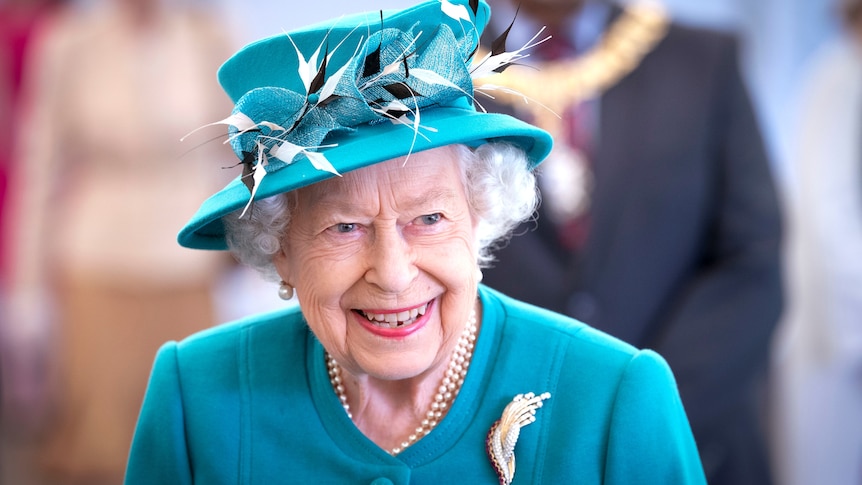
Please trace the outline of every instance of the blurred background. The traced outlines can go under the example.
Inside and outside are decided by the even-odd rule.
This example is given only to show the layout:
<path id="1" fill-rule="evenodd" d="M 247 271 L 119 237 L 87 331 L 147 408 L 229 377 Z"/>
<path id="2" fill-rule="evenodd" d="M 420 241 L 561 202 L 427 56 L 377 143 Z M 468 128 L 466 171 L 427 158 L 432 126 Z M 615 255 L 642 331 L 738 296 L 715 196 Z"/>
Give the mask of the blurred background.
<path id="1" fill-rule="evenodd" d="M 216 127 L 180 143 L 179 138 L 201 125 L 224 118 L 233 106 L 215 83 L 215 69 L 234 51 L 252 40 L 348 13 L 413 5 L 413 0 L 320 0 L 301 5 L 280 0 L 0 0 L 0 313 L 0 485 L 121 484 L 125 458 L 152 359 L 161 343 L 248 314 L 288 304 L 278 299 L 276 285 L 262 281 L 224 255 L 179 249 L 174 235 L 203 199 L 239 172 L 219 169 L 235 163 L 232 152 L 219 143 L 205 143 L 222 132 Z M 862 485 L 862 145 L 862 29 L 857 2 L 841 0 L 663 0 L 673 18 L 680 23 L 732 33 L 739 38 L 741 68 L 761 126 L 784 213 L 785 309 L 773 338 L 769 392 L 764 411 L 775 483 Z"/>

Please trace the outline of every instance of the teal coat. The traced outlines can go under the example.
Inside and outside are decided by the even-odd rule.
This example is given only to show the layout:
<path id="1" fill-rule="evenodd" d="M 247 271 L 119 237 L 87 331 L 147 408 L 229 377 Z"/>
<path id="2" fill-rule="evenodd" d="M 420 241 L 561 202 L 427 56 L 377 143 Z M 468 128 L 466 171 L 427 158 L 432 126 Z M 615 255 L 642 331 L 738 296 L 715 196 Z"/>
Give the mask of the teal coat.
<path id="1" fill-rule="evenodd" d="M 136 430 L 127 471 L 126 484 L 279 484 L 285 483 L 382 484 L 499 483 L 485 449 L 486 435 L 507 404 L 519 393 L 552 393 L 536 413 L 537 421 L 523 428 L 517 442 L 514 484 L 705 484 L 695 443 L 669 367 L 660 356 L 650 350 L 639 350 L 569 318 L 524 304 L 484 287 L 480 289 L 484 317 L 469 373 L 448 414 L 431 433 L 394 458 L 371 442 L 350 422 L 333 391 L 326 370 L 323 348 L 305 324 L 299 310 L 291 309 L 213 328 L 178 343 L 168 343 L 158 352 Z"/>

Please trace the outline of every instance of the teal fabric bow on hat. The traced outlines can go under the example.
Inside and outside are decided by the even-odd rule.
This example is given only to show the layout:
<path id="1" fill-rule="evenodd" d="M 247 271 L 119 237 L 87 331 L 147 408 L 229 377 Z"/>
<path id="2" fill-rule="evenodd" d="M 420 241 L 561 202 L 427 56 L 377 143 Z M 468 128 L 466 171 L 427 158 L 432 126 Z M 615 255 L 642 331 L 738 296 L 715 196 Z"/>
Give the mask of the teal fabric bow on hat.
<path id="1" fill-rule="evenodd" d="M 267 172 L 279 170 L 302 153 L 321 147 L 327 135 L 333 132 L 350 132 L 356 125 L 378 122 L 402 123 L 420 131 L 421 108 L 437 105 L 444 106 L 463 96 L 472 96 L 472 80 L 466 64 L 476 47 L 478 35 L 463 36 L 460 43 L 448 25 L 442 24 L 432 33 L 385 28 L 373 34 L 359 46 L 355 55 L 334 74 L 327 78 L 328 63 L 322 60 L 317 73 L 304 94 L 281 87 L 264 87 L 253 89 L 238 100 L 233 113 L 240 120 L 247 118 L 253 127 L 244 129 L 240 122 L 231 126 L 232 147 L 242 160 L 263 152 L 266 161 L 259 159 L 249 161 L 253 166 L 264 162 Z M 323 58 L 328 57 L 324 46 L 319 46 L 312 58 L 316 58 L 323 47 Z M 337 172 L 327 164 L 319 168 Z M 476 30 L 472 24 L 467 28 Z M 297 48 L 297 57 L 302 55 Z"/>

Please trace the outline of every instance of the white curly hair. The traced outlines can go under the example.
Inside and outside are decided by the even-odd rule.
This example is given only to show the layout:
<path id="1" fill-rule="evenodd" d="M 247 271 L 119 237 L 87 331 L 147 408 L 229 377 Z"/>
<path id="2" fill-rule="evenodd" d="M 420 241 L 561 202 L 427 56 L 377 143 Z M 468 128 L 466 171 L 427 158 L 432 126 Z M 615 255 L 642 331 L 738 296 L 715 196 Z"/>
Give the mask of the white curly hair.
<path id="1" fill-rule="evenodd" d="M 464 145 L 456 145 L 463 183 L 473 215 L 477 218 L 478 265 L 485 268 L 493 260 L 493 250 L 508 239 L 516 227 L 533 216 L 539 202 L 535 175 L 524 151 L 511 144 L 500 142 L 489 142 L 472 149 Z M 223 217 L 227 242 L 231 251 L 240 262 L 257 270 L 268 280 L 276 281 L 280 280 L 273 263 L 273 257 L 281 248 L 281 241 L 290 222 L 289 193 L 284 193 L 255 202 L 250 216 L 239 217 L 240 210 Z"/>

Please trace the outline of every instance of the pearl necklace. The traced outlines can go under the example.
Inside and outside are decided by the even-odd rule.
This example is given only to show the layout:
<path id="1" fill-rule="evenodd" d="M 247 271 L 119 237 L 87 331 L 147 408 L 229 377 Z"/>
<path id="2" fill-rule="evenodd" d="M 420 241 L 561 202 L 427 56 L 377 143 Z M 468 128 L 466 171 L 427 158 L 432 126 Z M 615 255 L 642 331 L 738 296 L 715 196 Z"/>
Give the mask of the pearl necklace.
<path id="1" fill-rule="evenodd" d="M 467 324 L 454 349 L 447 368 L 425 418 L 415 430 L 398 446 L 388 451 L 392 455 L 396 455 L 429 433 L 439 422 L 461 389 L 473 354 L 477 332 L 477 322 L 475 309 L 473 309 Z M 352 414 L 348 403 L 342 376 L 342 371 L 336 360 L 326 353 L 326 363 L 332 386 L 348 417 L 352 420 Z"/>

